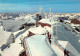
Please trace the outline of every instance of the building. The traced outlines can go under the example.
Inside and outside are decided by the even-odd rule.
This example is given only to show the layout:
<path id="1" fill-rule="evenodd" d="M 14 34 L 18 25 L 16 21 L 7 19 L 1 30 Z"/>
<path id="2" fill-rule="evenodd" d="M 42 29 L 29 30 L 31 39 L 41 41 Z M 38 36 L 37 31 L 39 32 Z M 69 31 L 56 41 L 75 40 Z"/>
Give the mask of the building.
<path id="1" fill-rule="evenodd" d="M 58 17 L 60 21 L 60 22 L 64 22 L 64 20 L 68 20 L 68 17 Z"/>
<path id="2" fill-rule="evenodd" d="M 31 28 L 27 31 L 29 32 L 28 37 L 32 36 L 33 35 L 45 35 L 49 37 L 50 37 L 50 34 L 47 29 L 44 28 L 40 26 L 38 27 Z"/>
<path id="3" fill-rule="evenodd" d="M 75 18 L 76 19 L 72 19 L 71 22 L 71 23 L 76 24 L 80 24 L 80 21 L 79 20 Z"/>
<path id="4" fill-rule="evenodd" d="M 25 38 L 24 41 L 24 47 L 26 55 L 27 56 L 32 56 L 30 55 L 35 56 L 58 56 L 54 53 L 55 52 L 51 50 L 51 47 L 49 47 L 50 45 L 48 40 L 46 36 L 44 35 L 34 35 L 28 38 Z"/>
<path id="5" fill-rule="evenodd" d="M 46 26 L 50 27 L 56 22 L 54 20 L 46 19 L 41 19 L 38 23 L 38 25 L 41 25 L 42 27 Z"/>

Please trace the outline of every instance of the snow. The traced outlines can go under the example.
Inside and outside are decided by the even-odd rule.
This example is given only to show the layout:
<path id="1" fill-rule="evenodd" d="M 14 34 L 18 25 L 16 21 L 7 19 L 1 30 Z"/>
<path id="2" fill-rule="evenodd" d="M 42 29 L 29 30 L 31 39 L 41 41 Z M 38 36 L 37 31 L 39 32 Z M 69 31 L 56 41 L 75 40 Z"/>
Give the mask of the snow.
<path id="1" fill-rule="evenodd" d="M 32 20 L 36 18 L 36 15 L 35 14 L 31 15 L 32 14 L 27 14 L 27 15 L 14 18 L 14 20 L 24 20 L 22 19 L 30 20 L 28 19 Z"/>
<path id="2" fill-rule="evenodd" d="M 64 20 L 64 22 L 71 23 L 71 21 L 69 20 Z"/>
<path id="3" fill-rule="evenodd" d="M 77 26 L 75 27 L 79 26 L 79 24 L 75 24 L 71 23 L 72 28 L 73 26 Z"/>
<path id="4" fill-rule="evenodd" d="M 49 30 L 47 31 L 51 34 L 53 34 L 53 27 L 44 26 L 46 27 L 43 27 L 47 30 Z"/>
<path id="5" fill-rule="evenodd" d="M 45 34 L 46 32 L 45 28 L 44 28 L 40 26 L 38 27 L 31 28 L 27 31 L 29 31 L 35 34 Z"/>
<path id="6" fill-rule="evenodd" d="M 19 29 L 22 25 L 23 24 L 24 24 L 28 21 L 20 20 L 2 20 L 4 29 L 8 31 L 13 31 L 14 32 L 19 30 Z"/>
<path id="7" fill-rule="evenodd" d="M 23 39 L 25 34 L 24 33 L 23 34 L 19 34 L 21 32 L 25 30 L 25 33 L 27 34 L 27 31 L 24 29 L 16 32 L 13 32 L 14 35 L 16 35 L 19 34 L 19 36 L 15 39 L 15 43 L 10 44 L 10 48 L 6 48 L 6 49 L 4 49 L 4 51 L 0 51 L 0 52 L 2 56 L 19 56 L 19 53 L 24 49 L 21 45 L 21 44 L 18 43 L 21 43 L 21 40 L 20 39 Z M 3 32 L 4 35 L 3 36 L 0 34 L 0 36 L 2 36 L 0 37 L 0 46 L 1 46 L 1 44 L 5 44 L 10 35 L 11 35 L 11 33 L 9 34 L 8 32 Z M 4 41 L 2 39 L 4 39 Z M 1 37 L 2 37 L 2 38 Z"/>
<path id="8" fill-rule="evenodd" d="M 2 20 L 4 29 L 8 31 L 12 31 L 13 32 L 18 31 L 20 27 L 22 27 L 23 24 L 28 23 L 36 23 L 34 19 L 30 19 L 28 20 L 22 19 L 24 20 Z"/>
<path id="9" fill-rule="evenodd" d="M 80 54 L 68 41 L 58 41 L 58 42 L 61 46 L 69 51 L 70 51 L 71 54 L 74 54 L 74 56 L 79 56 Z"/>
<path id="10" fill-rule="evenodd" d="M 56 22 L 56 21 L 48 19 L 42 19 L 38 22 L 46 23 L 52 25 L 58 22 Z"/>
<path id="11" fill-rule="evenodd" d="M 56 22 L 57 23 L 59 22 L 52 20 L 58 17 L 56 17 L 57 15 L 52 17 L 46 18 L 44 20 L 44 18 L 38 22 L 47 23 L 52 25 L 54 25 L 50 27 L 52 28 L 45 26 L 44 28 L 40 27 L 36 27 L 38 28 L 34 27 L 29 29 L 30 30 L 26 29 L 20 30 L 18 29 L 25 23 L 36 23 L 36 19 L 37 19 L 35 15 L 30 15 L 32 14 L 28 15 L 27 15 L 23 17 L 19 17 L 15 20 L 16 19 L 12 20 L 0 20 L 1 21 L 3 22 L 3 26 L 0 26 L 0 47 L 4 44 L 5 44 L 7 40 L 11 34 L 11 32 L 13 32 L 14 35 L 17 36 L 14 44 L 13 42 L 10 47 L 11 48 L 7 48 L 3 51 L 0 51 L 0 54 L 2 54 L 2 56 L 19 56 L 19 54 L 23 49 L 23 48 L 20 43 L 21 43 L 20 39 L 25 37 L 29 34 L 28 33 L 29 30 L 36 34 L 42 34 L 46 32 L 45 28 L 51 33 L 56 33 L 56 27 L 53 26 L 56 26 Z M 32 37 L 31 35 L 31 38 L 29 38 L 25 39 L 29 42 L 25 44 L 28 44 L 30 46 L 31 50 L 31 54 L 33 54 L 35 56 L 36 53 L 36 56 L 39 56 L 39 54 L 41 54 L 40 56 L 51 56 L 49 55 L 56 56 L 57 53 L 57 56 L 64 56 L 64 54 L 56 45 L 52 44 L 51 44 L 50 48 L 48 44 L 47 46 L 46 40 L 45 42 L 44 40 L 46 37 L 42 35 L 37 35 L 37 37 Z M 72 32 L 65 29 L 63 24 L 60 26 L 57 25 L 57 31 L 58 31 L 57 34 L 57 38 L 58 42 L 61 46 L 61 48 L 62 46 L 64 50 L 65 48 L 71 52 L 71 56 L 80 56 L 80 35 L 78 36 Z M 6 31 L 4 31 L 4 29 L 8 30 L 12 31 L 10 32 Z M 71 16 L 71 19 L 75 17 L 73 16 Z M 77 25 L 73 25 L 72 23 L 72 26 L 79 26 Z M 51 51 L 53 50 L 54 52 Z M 58 16 L 60 16 L 59 14 Z M 29 28 L 28 26 L 27 28 Z M 47 50 L 49 51 L 46 51 Z"/>
<path id="12" fill-rule="evenodd" d="M 58 40 L 58 43 L 64 48 L 66 48 L 66 46 L 68 43 L 68 41 L 62 41 Z"/>
<path id="13" fill-rule="evenodd" d="M 28 20 L 27 18 L 28 22 L 29 23 L 36 23 L 36 21 L 32 18 Z"/>
<path id="14" fill-rule="evenodd" d="M 52 43 L 51 47 L 55 52 L 57 55 L 58 56 L 64 56 L 64 52 L 55 45 L 53 44 Z"/>
<path id="15" fill-rule="evenodd" d="M 24 48 L 20 45 L 22 44 L 18 44 L 22 42 L 20 42 L 20 37 L 22 36 L 19 36 L 16 40 L 16 42 L 12 44 L 11 44 L 10 48 L 8 48 L 1 52 L 1 55 L 4 56 L 19 56 L 19 54 L 23 49 Z"/>
<path id="16" fill-rule="evenodd" d="M 27 48 L 29 49 L 27 50 L 31 52 L 28 53 L 33 56 L 56 56 L 56 54 L 54 54 L 54 53 L 49 47 L 46 42 L 46 36 L 44 35 L 36 35 L 32 36 L 28 38 L 25 39 Z"/>
<path id="17" fill-rule="evenodd" d="M 76 36 L 76 34 L 73 34 L 72 32 L 67 30 L 64 27 L 62 24 L 60 30 L 58 28 L 57 31 L 59 31 L 57 32 L 57 36 L 58 36 L 57 40 L 61 40 L 61 41 L 68 41 L 70 43 L 69 45 L 67 44 L 66 48 L 69 48 L 71 51 L 73 55 L 72 56 L 74 55 L 75 56 L 74 54 L 77 52 L 80 53 L 80 42 L 78 42 L 79 41 L 80 36 Z M 76 49 L 75 51 L 72 48 Z M 70 44 L 71 44 L 71 47 L 70 47 Z M 74 53 L 72 51 L 74 51 Z M 55 29 L 54 29 L 55 30 Z M 60 31 L 61 30 L 61 31 Z M 72 47 L 73 46 L 73 47 Z M 70 47 L 70 48 L 69 47 Z M 77 54 L 76 55 L 77 55 Z M 79 55 L 80 56 L 80 55 Z"/>
<path id="18" fill-rule="evenodd" d="M 79 41 L 80 43 L 80 40 Z"/>
<path id="19" fill-rule="evenodd" d="M 12 32 L 8 32 L 3 30 L 3 26 L 0 26 L 0 47 L 3 43 L 4 45 L 7 41 L 7 40 L 9 37 L 11 33 Z"/>
<path id="20" fill-rule="evenodd" d="M 49 22 L 51 20 L 47 19 L 42 19 L 38 22 L 46 23 L 44 22 Z"/>

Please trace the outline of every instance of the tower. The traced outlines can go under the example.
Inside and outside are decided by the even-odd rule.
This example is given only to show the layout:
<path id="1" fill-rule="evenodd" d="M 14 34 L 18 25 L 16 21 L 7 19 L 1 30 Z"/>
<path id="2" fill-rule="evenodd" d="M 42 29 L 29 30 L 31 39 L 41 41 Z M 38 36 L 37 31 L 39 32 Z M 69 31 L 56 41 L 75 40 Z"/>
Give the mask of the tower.
<path id="1" fill-rule="evenodd" d="M 40 5 L 39 13 L 41 16 L 42 11 L 42 7 Z"/>
<path id="2" fill-rule="evenodd" d="M 50 8 L 50 19 L 52 19 L 52 8 Z"/>

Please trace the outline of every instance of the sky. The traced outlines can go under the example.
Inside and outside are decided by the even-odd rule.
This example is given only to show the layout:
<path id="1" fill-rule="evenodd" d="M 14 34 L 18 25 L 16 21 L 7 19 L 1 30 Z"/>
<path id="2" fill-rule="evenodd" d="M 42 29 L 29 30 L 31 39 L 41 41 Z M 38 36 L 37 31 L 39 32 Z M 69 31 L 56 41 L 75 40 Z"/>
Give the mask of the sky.
<path id="1" fill-rule="evenodd" d="M 11 13 L 18 12 L 23 13 L 21 12 L 30 13 L 34 13 L 39 12 L 40 7 L 42 7 L 42 12 L 50 12 L 50 8 L 52 8 L 52 12 L 55 13 L 80 13 L 80 0 L 0 0 L 0 13 L 11 12 Z"/>

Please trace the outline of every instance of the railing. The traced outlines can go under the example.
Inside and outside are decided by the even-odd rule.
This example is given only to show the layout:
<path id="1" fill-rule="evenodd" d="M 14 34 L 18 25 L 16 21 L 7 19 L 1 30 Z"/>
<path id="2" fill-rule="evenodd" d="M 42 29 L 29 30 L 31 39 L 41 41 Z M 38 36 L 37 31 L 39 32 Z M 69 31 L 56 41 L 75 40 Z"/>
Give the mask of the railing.
<path id="1" fill-rule="evenodd" d="M 27 41 L 27 48 L 29 56 L 32 56 L 28 43 Z"/>

